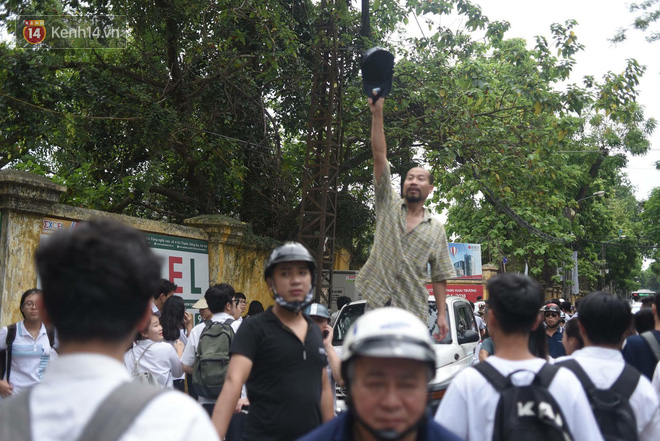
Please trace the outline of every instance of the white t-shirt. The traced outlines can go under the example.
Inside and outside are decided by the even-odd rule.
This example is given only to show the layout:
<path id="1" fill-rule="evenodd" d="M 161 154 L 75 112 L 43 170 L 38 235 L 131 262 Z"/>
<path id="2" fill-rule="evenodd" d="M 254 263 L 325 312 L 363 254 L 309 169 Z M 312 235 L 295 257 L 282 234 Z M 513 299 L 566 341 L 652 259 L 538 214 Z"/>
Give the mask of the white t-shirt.
<path id="1" fill-rule="evenodd" d="M 201 322 L 192 329 L 188 338 L 188 340 L 182 356 L 182 363 L 187 366 L 192 366 L 195 360 L 195 358 L 200 336 L 206 325 L 206 322 Z M 212 315 L 211 321 L 223 323 L 229 319 L 233 320 L 232 316 L 223 312 Z M 204 404 L 211 404 L 217 401 L 206 397 L 199 396 L 198 399 L 199 403 Z M 241 322 L 235 320 L 230 324 L 232 328 L 236 333 L 241 323 Z"/>
<path id="2" fill-rule="evenodd" d="M 57 359 L 57 353 L 51 348 L 47 333 L 46 327 L 42 324 L 38 335 L 36 339 L 27 331 L 23 321 L 17 323 L 16 330 L 16 335 L 12 347 L 12 361 L 9 382 L 13 387 L 13 395 L 18 394 L 22 390 L 37 383 L 42 379 L 44 373 L 51 360 Z M 0 350 L 7 349 L 6 341 L 8 329 L 5 327 L 0 330 Z M 6 380 L 6 371 L 5 376 L 1 379 Z"/>
<path id="3" fill-rule="evenodd" d="M 83 428 L 102 401 L 118 386 L 131 379 L 124 366 L 117 360 L 107 356 L 95 354 L 73 354 L 63 355 L 50 366 L 41 383 L 34 388 L 30 401 L 32 441 L 67 441 L 77 439 Z M 119 440 L 124 441 L 219 441 L 218 435 L 205 411 L 191 398 L 177 391 L 167 391 L 149 403 Z"/>
<path id="4" fill-rule="evenodd" d="M 138 341 L 136 345 L 124 354 L 124 364 L 129 374 L 132 374 L 135 367 L 135 363 L 139 360 L 136 373 L 146 372 L 147 371 L 151 372 L 161 387 L 171 389 L 173 388 L 173 378 L 180 377 L 183 373 L 181 361 L 172 345 L 166 342 L 154 342 L 151 340 L 147 339 Z"/>
<path id="5" fill-rule="evenodd" d="M 458 374 L 452 381 L 442 400 L 435 416 L 436 421 L 466 441 L 480 441 L 493 439 L 493 435 L 495 414 L 500 395 L 486 379 L 475 368 L 467 368 Z M 568 369 L 562 368 L 557 372 L 548 390 L 560 406 L 568 426 L 575 440 L 602 441 L 600 433 L 586 396 L 577 378 Z M 537 373 L 546 362 L 540 358 L 518 361 L 505 360 L 494 355 L 485 360 L 505 376 L 519 370 Z M 516 384 L 523 385 L 529 384 L 534 377 L 529 373 L 521 372 L 514 375 L 512 379 Z"/>
<path id="6" fill-rule="evenodd" d="M 619 350 L 590 346 L 574 352 L 571 357 L 559 357 L 556 362 L 571 358 L 575 359 L 585 371 L 596 387 L 600 389 L 609 389 L 618 378 L 623 370 L 625 362 Z M 638 384 L 630 399 L 630 404 L 635 414 L 640 441 L 660 441 L 660 407 L 657 396 L 647 378 L 642 375 Z"/>
<path id="7" fill-rule="evenodd" d="M 656 366 L 653 377 L 652 382 L 654 388 L 657 394 L 659 399 L 660 399 L 660 361 Z"/>

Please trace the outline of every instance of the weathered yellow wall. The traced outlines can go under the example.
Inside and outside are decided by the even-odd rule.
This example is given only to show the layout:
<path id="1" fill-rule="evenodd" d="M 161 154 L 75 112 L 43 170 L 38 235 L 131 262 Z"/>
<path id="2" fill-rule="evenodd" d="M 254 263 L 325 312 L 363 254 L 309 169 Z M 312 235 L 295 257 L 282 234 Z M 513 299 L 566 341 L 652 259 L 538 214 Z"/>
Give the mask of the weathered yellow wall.
<path id="1" fill-rule="evenodd" d="M 146 233 L 167 235 L 208 241 L 209 271 L 209 285 L 223 282 L 231 284 L 236 290 L 245 293 L 248 301 L 259 300 L 266 308 L 274 303 L 272 296 L 263 278 L 263 265 L 274 243 L 271 239 L 251 236 L 247 240 L 248 226 L 238 220 L 220 215 L 207 215 L 185 220 L 185 225 L 171 224 L 58 204 L 59 197 L 66 189 L 40 176 L 13 170 L 2 170 L 0 177 L 0 327 L 21 319 L 18 306 L 21 295 L 25 290 L 36 286 L 37 276 L 33 261 L 33 255 L 39 245 L 44 217 L 74 221 L 83 221 L 101 217 L 110 218 L 127 224 Z M 349 269 L 350 254 L 343 249 L 336 252 L 335 270 Z"/>

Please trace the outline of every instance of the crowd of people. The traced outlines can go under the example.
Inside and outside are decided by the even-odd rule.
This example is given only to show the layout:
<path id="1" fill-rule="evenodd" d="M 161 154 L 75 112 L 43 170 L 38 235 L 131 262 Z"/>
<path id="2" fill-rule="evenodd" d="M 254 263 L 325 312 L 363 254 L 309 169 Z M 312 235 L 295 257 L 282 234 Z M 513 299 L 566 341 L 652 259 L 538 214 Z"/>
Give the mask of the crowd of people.
<path id="1" fill-rule="evenodd" d="M 660 441 L 660 295 L 649 305 L 654 324 L 641 330 L 642 318 L 634 320 L 628 302 L 603 291 L 589 294 L 574 308 L 567 301 L 546 301 L 540 284 L 521 274 L 501 274 L 487 281 L 488 299 L 477 306 L 477 327 L 483 340 L 472 365 L 454 376 L 434 416 L 428 413 L 427 388 L 437 369 L 435 347 L 448 335 L 445 298 L 446 280 L 453 275 L 444 229 L 423 206 L 433 187 L 432 173 L 414 166 L 403 181 L 403 199 L 392 192 L 383 126 L 383 99 L 370 99 L 377 222 L 374 250 L 357 281 L 367 302 L 367 311 L 348 329 L 341 354 L 332 346 L 332 316 L 325 306 L 314 302 L 317 266 L 310 252 L 301 243 L 287 242 L 273 249 L 266 260 L 263 275 L 274 302 L 270 308 L 253 301 L 248 308 L 246 296 L 227 283 L 213 284 L 194 305 L 203 320 L 195 326 L 172 282 L 160 278 L 161 263 L 139 231 L 105 218 L 81 223 L 75 229 L 58 232 L 40 245 L 34 257 L 43 290 L 27 290 L 20 299 L 22 322 L 0 329 L 0 350 L 4 350 L 0 391 L 0 440 L 135 440 L 354 441 L 609 440 Z M 427 330 L 428 293 L 423 285 L 429 267 L 438 313 L 436 334 Z M 345 388 L 348 410 L 335 415 L 335 385 Z"/>

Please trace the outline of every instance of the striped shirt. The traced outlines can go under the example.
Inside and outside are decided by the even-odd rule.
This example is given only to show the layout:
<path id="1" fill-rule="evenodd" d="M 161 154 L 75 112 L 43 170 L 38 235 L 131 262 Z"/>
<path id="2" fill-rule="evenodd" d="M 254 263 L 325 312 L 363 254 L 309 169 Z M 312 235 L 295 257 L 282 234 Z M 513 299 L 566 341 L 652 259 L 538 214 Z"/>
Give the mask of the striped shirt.
<path id="1" fill-rule="evenodd" d="M 17 323 L 16 336 L 12 346 L 12 362 L 9 383 L 14 387 L 13 392 L 14 395 L 18 393 L 25 388 L 35 384 L 41 380 L 45 370 L 48 365 L 51 358 L 57 358 L 57 353 L 50 346 L 46 328 L 43 323 L 36 339 L 26 330 L 23 321 Z M 0 329 L 0 350 L 6 349 L 7 327 Z M 6 374 L 4 380 L 6 380 Z"/>
<path id="2" fill-rule="evenodd" d="M 374 242 L 369 259 L 360 271 L 356 281 L 356 289 L 371 307 L 383 307 L 389 300 L 392 306 L 403 308 L 418 316 L 425 323 L 429 322 L 428 293 L 425 286 L 427 277 L 427 263 L 431 264 L 431 282 L 440 282 L 455 276 L 455 270 L 450 260 L 446 235 L 442 224 L 425 209 L 422 221 L 411 231 L 407 233 L 407 207 L 401 197 L 392 190 L 389 163 L 383 171 L 380 181 L 375 183 L 376 228 Z"/>

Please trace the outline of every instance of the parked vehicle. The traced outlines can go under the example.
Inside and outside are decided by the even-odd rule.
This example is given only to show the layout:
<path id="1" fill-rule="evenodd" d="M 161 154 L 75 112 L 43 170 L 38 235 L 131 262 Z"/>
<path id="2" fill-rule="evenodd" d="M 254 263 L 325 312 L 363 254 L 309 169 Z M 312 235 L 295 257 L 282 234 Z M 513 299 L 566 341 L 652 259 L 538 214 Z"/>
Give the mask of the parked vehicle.
<path id="1" fill-rule="evenodd" d="M 435 344 L 437 363 L 436 376 L 429 385 L 429 401 L 432 412 L 436 410 L 443 395 L 452 379 L 456 374 L 472 364 L 477 357 L 476 348 L 480 338 L 473 312 L 470 303 L 462 297 L 448 296 L 446 300 L 446 312 L 449 331 L 444 340 Z M 333 345 L 337 353 L 341 356 L 343 342 L 349 327 L 365 312 L 366 300 L 359 300 L 346 305 L 341 311 L 334 325 Z M 434 296 L 429 296 L 429 310 L 428 327 L 431 335 L 437 332 L 437 308 Z M 345 410 L 345 389 L 337 387 L 337 412 Z"/>

